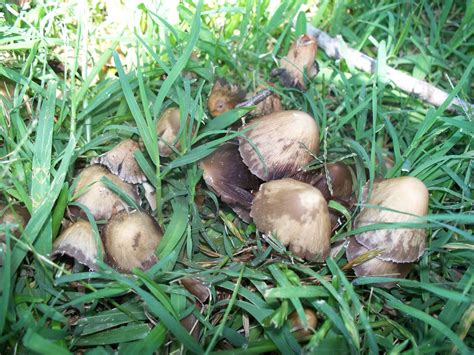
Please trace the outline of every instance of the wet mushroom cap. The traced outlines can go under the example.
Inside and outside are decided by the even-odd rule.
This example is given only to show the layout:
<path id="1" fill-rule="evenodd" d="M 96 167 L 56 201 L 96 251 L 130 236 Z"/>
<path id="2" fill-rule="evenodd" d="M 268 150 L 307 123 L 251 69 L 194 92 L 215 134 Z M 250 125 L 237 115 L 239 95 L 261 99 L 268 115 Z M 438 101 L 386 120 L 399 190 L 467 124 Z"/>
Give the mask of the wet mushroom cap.
<path id="1" fill-rule="evenodd" d="M 65 254 L 77 260 L 78 262 L 87 266 L 93 271 L 97 270 L 97 263 L 96 265 L 99 247 L 102 251 L 102 243 L 100 237 L 95 238 L 91 224 L 87 221 L 83 220 L 78 220 L 62 232 L 58 238 L 55 241 L 53 245 L 53 251 L 51 255 L 53 257 L 61 256 Z M 100 244 L 98 249 L 98 243 Z"/>
<path id="2" fill-rule="evenodd" d="M 204 170 L 203 177 L 208 187 L 214 191 L 220 197 L 222 201 L 228 204 L 246 222 L 250 221 L 249 213 L 253 196 L 252 192 L 257 190 L 261 182 L 256 176 L 252 175 L 247 167 L 242 161 L 236 142 L 227 142 L 222 145 L 211 155 L 200 161 L 199 165 Z"/>
<path id="3" fill-rule="evenodd" d="M 129 209 L 127 203 L 122 201 L 120 197 L 109 189 L 100 181 L 103 177 L 107 177 L 118 187 L 138 203 L 139 199 L 136 188 L 132 185 L 126 183 L 116 176 L 111 173 L 105 168 L 99 165 L 94 165 L 83 169 L 77 178 L 78 179 L 74 192 L 74 196 L 78 196 L 72 201 L 85 205 L 90 211 L 96 220 L 106 219 L 107 221 L 113 215 L 123 210 Z M 76 208 L 69 208 L 73 217 L 84 214 Z"/>
<path id="4" fill-rule="evenodd" d="M 146 271 L 158 261 L 155 255 L 155 250 L 161 240 L 163 233 L 154 219 L 150 216 L 144 213 L 137 211 L 130 212 L 123 211 L 113 217 L 105 227 L 103 235 L 104 245 L 108 261 L 114 268 L 124 272 L 130 272 L 135 267 Z"/>
<path id="5" fill-rule="evenodd" d="M 216 117 L 234 108 L 238 104 L 245 99 L 245 92 L 240 89 L 239 86 L 230 84 L 223 79 L 217 79 L 211 91 L 210 95 L 208 99 L 208 109 L 212 117 Z"/>
<path id="6" fill-rule="evenodd" d="M 353 266 L 354 273 L 357 277 L 366 276 L 376 276 L 398 278 L 405 278 L 413 268 L 413 263 L 398 263 L 382 260 L 377 257 L 373 258 Z M 351 237 L 346 249 L 346 256 L 349 262 L 371 251 L 358 243 L 355 238 Z M 378 286 L 386 287 L 388 288 L 393 287 L 396 283 L 379 283 Z"/>
<path id="7" fill-rule="evenodd" d="M 409 176 L 383 180 L 374 183 L 370 198 L 366 204 L 383 207 L 380 208 L 365 206 L 355 220 L 354 227 L 358 228 L 379 223 L 396 223 L 419 222 L 418 216 L 425 216 L 428 210 L 429 194 L 427 189 L 422 181 L 414 177 Z M 377 257 L 382 260 L 400 263 L 407 263 L 415 261 L 422 255 L 425 249 L 426 230 L 421 228 L 396 228 L 392 229 L 386 228 L 360 233 L 354 236 L 358 243 L 370 250 L 379 249 L 385 250 Z M 368 185 L 366 185 L 364 195 L 368 195 Z"/>
<path id="8" fill-rule="evenodd" d="M 124 181 L 133 184 L 137 184 L 146 181 L 146 177 L 142 171 L 134 157 L 134 153 L 140 149 L 138 143 L 130 139 L 128 139 L 116 145 L 112 150 L 92 160 L 91 164 L 99 164 L 108 168 L 113 174 L 118 176 Z"/>
<path id="9" fill-rule="evenodd" d="M 178 142 L 175 143 L 180 127 L 180 112 L 179 108 L 173 107 L 175 108 L 169 108 L 164 111 L 158 120 L 156 124 L 156 129 L 159 140 L 158 144 L 160 156 L 167 157 L 173 153 L 173 150 L 169 147 L 174 145 L 177 149 L 179 146 Z"/>
<path id="10" fill-rule="evenodd" d="M 17 204 L 8 206 L 3 203 L 0 203 L 0 225 L 5 225 L 9 227 L 11 233 L 17 237 L 21 236 L 21 233 L 26 226 L 30 218 L 30 214 L 26 208 L 22 206 Z M 5 241 L 5 233 L 3 226 L 0 230 L 0 242 Z"/>
<path id="11" fill-rule="evenodd" d="M 243 132 L 244 137 L 239 137 L 239 150 L 243 160 L 253 174 L 265 181 L 278 179 L 294 175 L 309 163 L 313 158 L 310 152 L 316 154 L 319 150 L 319 129 L 315 120 L 309 114 L 299 111 L 282 111 L 255 119 L 249 123 L 250 130 Z"/>
<path id="12" fill-rule="evenodd" d="M 327 203 L 320 191 L 308 184 L 291 179 L 281 179 L 272 181 L 262 184 L 252 203 L 251 214 L 257 228 L 260 232 L 273 235 L 284 245 L 288 245 L 291 251 L 300 257 L 319 262 L 323 262 L 330 252 L 330 239 L 331 227 Z"/>
<path id="13" fill-rule="evenodd" d="M 306 320 L 307 327 L 304 326 L 302 320 L 296 311 L 292 312 L 289 316 L 288 319 L 291 325 L 291 331 L 294 331 L 296 337 L 302 337 L 311 335 L 316 327 L 318 322 L 317 323 L 317 318 L 316 313 L 312 310 L 308 308 L 304 308 L 304 312 Z"/>

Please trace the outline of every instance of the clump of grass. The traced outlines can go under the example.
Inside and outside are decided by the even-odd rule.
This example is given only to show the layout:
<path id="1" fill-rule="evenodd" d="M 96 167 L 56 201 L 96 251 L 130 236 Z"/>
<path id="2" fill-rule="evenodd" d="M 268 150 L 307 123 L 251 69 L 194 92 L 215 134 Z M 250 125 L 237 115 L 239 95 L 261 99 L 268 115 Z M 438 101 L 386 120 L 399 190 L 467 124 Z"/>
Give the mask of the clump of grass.
<path id="1" fill-rule="evenodd" d="M 407 280 L 401 280 L 398 287 L 388 291 L 372 285 L 388 280 L 383 278 L 354 278 L 342 255 L 320 266 L 295 259 L 275 240 L 255 237 L 255 226 L 244 224 L 203 185 L 197 161 L 237 134 L 226 129 L 246 112 L 238 109 L 214 121 L 209 121 L 205 101 L 216 76 L 228 77 L 252 90 L 270 80 L 270 73 L 295 36 L 291 22 L 305 6 L 289 0 L 278 5 L 271 14 L 266 9 L 269 1 L 238 1 L 232 6 L 220 7 L 190 2 L 177 6 L 178 23 L 171 25 L 158 9 L 142 6 L 134 10 L 138 21 L 122 33 L 109 34 L 101 23 L 107 11 L 100 2 L 87 3 L 91 17 L 77 16 L 79 10 L 75 5 L 52 2 L 47 4 L 32 3 L 32 9 L 1 5 L 0 29 L 1 89 L 7 88 L 0 116 L 0 189 L 3 201 L 20 200 L 33 214 L 21 238 L 7 234 L 6 242 L 13 252 L 3 252 L 0 288 L 0 352 L 66 353 L 80 351 L 95 353 L 148 353 L 165 351 L 241 353 L 321 351 L 356 352 L 469 353 L 474 344 L 470 328 L 473 318 L 472 159 L 472 112 L 449 114 L 442 108 L 431 108 L 391 87 L 377 76 L 370 77 L 327 59 L 322 52 L 317 57 L 322 71 L 305 92 L 275 86 L 287 108 L 310 112 L 321 127 L 322 152 L 314 164 L 344 158 L 356 167 L 359 192 L 367 179 L 412 175 L 421 178 L 430 190 L 430 213 L 426 220 L 429 247 Z M 152 269 L 124 276 L 102 263 L 98 272 L 72 272 L 67 263 L 48 260 L 53 240 L 57 237 L 66 206 L 71 200 L 71 182 L 77 171 L 121 139 L 140 136 L 147 151 L 136 158 L 157 192 L 158 211 L 156 217 L 166 232 L 157 252 L 160 260 Z M 471 2 L 394 3 L 385 1 L 367 5 L 322 0 L 318 8 L 307 10 L 306 20 L 342 36 L 352 46 L 466 99 L 472 98 L 472 61 L 469 44 L 473 34 Z M 182 126 L 179 154 L 168 160 L 158 158 L 154 125 L 162 110 L 176 105 L 192 124 Z M 296 339 L 285 319 L 294 310 L 301 314 L 305 307 L 316 310 L 320 324 L 311 336 Z M 195 297 L 180 285 L 179 280 L 190 275 L 208 285 L 211 298 L 200 310 L 195 305 Z M 58 58 L 54 48 L 68 48 L 71 56 L 59 74 L 47 63 Z M 191 337 L 179 321 L 192 313 L 200 326 L 198 339 Z M 350 212 L 348 221 L 334 237 L 334 242 L 352 234 Z M 105 39 L 110 40 L 104 51 L 95 45 Z M 386 168 L 384 158 L 392 159 L 394 168 Z"/>

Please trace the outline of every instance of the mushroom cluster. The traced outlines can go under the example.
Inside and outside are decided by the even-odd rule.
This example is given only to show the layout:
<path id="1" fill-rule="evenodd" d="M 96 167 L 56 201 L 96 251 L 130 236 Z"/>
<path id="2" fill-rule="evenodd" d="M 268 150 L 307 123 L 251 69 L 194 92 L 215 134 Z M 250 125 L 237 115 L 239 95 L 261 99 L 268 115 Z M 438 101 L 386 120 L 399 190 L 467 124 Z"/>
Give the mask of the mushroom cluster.
<path id="1" fill-rule="evenodd" d="M 153 217 L 138 209 L 131 208 L 126 201 L 127 198 L 134 202 L 136 206 L 140 206 L 141 201 L 138 189 L 138 185 L 146 182 L 146 178 L 135 159 L 135 154 L 140 148 L 138 143 L 129 139 L 121 142 L 108 152 L 92 160 L 91 165 L 83 169 L 75 179 L 73 193 L 72 204 L 68 206 L 66 227 L 55 241 L 53 247 L 52 257 L 67 255 L 92 270 L 97 270 L 97 261 L 103 250 L 104 260 L 116 269 L 122 272 L 129 272 L 136 267 L 145 270 L 151 267 L 156 261 L 155 250 L 162 237 L 163 233 Z M 95 232 L 88 218 L 89 213 L 97 223 L 99 235 Z M 120 192 L 114 191 L 106 184 L 107 179 Z"/>

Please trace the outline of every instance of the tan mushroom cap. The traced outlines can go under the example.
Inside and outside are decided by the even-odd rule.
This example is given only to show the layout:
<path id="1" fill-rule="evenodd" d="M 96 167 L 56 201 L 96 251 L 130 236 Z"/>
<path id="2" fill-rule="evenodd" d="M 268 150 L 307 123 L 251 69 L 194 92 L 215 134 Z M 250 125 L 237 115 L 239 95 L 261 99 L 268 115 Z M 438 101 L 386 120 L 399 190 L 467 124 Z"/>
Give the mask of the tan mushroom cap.
<path id="1" fill-rule="evenodd" d="M 313 159 L 310 152 L 315 153 L 319 152 L 319 129 L 315 120 L 309 114 L 299 111 L 282 111 L 255 119 L 250 122 L 250 129 L 244 133 L 245 137 L 239 137 L 239 150 L 243 160 L 253 174 L 265 181 L 288 177 L 297 173 Z M 258 148 L 259 153 L 253 148 L 252 144 Z"/>
<path id="2" fill-rule="evenodd" d="M 289 316 L 288 319 L 291 325 L 291 331 L 294 332 L 296 337 L 303 337 L 311 335 L 315 329 L 318 323 L 316 313 L 312 310 L 308 308 L 304 308 L 304 312 L 306 320 L 307 327 L 304 326 L 302 320 L 296 311 L 292 312 Z"/>
<path id="3" fill-rule="evenodd" d="M 110 190 L 100 181 L 102 177 L 106 177 L 138 203 L 139 198 L 135 187 L 123 181 L 119 178 L 111 173 L 105 168 L 99 165 L 94 165 L 83 169 L 77 178 L 78 180 L 74 192 L 74 196 L 78 196 L 72 201 L 86 205 L 89 209 L 96 220 L 106 219 L 107 221 L 113 215 L 123 210 L 127 210 L 128 206 L 126 202 L 122 201 L 121 198 Z M 82 215 L 82 212 L 76 212 L 77 209 L 72 208 L 72 215 Z"/>
<path id="4" fill-rule="evenodd" d="M 100 243 L 100 248 L 102 251 L 102 243 L 99 237 L 96 242 L 91 224 L 87 221 L 83 220 L 78 220 L 61 233 L 61 234 L 55 241 L 53 245 L 53 251 L 51 255 L 52 257 L 61 256 L 65 254 L 75 259 L 82 264 L 86 265 L 93 271 L 97 270 L 98 247 L 97 242 Z"/>
<path id="5" fill-rule="evenodd" d="M 377 257 L 376 257 L 353 266 L 354 274 L 359 277 L 364 276 L 376 276 L 398 278 L 405 278 L 409 273 L 413 267 L 413 263 L 398 263 L 382 260 Z M 370 251 L 369 250 L 357 242 L 355 238 L 350 238 L 346 251 L 346 256 L 349 262 L 362 255 Z M 389 288 L 395 286 L 395 283 L 379 283 L 378 286 Z"/>
<path id="6" fill-rule="evenodd" d="M 315 38 L 306 34 L 295 40 L 291 46 L 286 57 L 283 58 L 280 62 L 280 69 L 279 74 L 282 85 L 289 87 L 294 87 L 305 90 L 306 86 L 304 80 L 305 68 L 309 78 L 314 77 L 317 73 L 317 68 L 315 64 L 315 59 L 317 51 L 317 42 Z"/>
<path id="7" fill-rule="evenodd" d="M 224 79 L 217 79 L 211 91 L 210 95 L 208 99 L 208 109 L 212 117 L 216 117 L 234 108 L 238 104 L 245 99 L 245 92 L 241 90 L 239 86 L 230 84 Z"/>
<path id="8" fill-rule="evenodd" d="M 0 225 L 5 225 L 0 228 L 0 242 L 5 241 L 6 236 L 3 228 L 8 226 L 10 231 L 14 236 L 19 237 L 26 226 L 30 218 L 30 214 L 26 208 L 22 206 L 17 204 L 8 206 L 3 203 L 0 203 Z"/>
<path id="9" fill-rule="evenodd" d="M 200 161 L 199 165 L 204 170 L 203 177 L 208 187 L 214 191 L 220 197 L 223 202 L 228 204 L 244 221 L 250 222 L 249 212 L 253 198 L 252 192 L 258 189 L 260 182 L 258 178 L 251 174 L 247 166 L 243 164 L 242 159 L 239 153 L 237 142 L 226 142 L 217 149 L 214 153 Z"/>
<path id="10" fill-rule="evenodd" d="M 419 222 L 417 216 L 425 216 L 428 211 L 429 193 L 423 182 L 417 178 L 409 176 L 383 180 L 373 183 L 373 191 L 367 204 L 390 209 L 396 212 L 365 206 L 355 220 L 355 228 L 380 223 L 396 223 Z M 407 263 L 415 261 L 422 255 L 425 249 L 425 242 L 426 233 L 425 229 L 401 228 L 394 229 L 383 229 L 365 232 L 355 235 L 357 242 L 370 250 L 375 249 L 381 249 L 385 251 L 377 257 L 385 261 L 391 261 L 399 263 Z M 366 185 L 365 196 L 368 193 Z"/>
<path id="11" fill-rule="evenodd" d="M 251 115 L 257 117 L 265 116 L 273 113 L 282 111 L 283 109 L 281 102 L 280 96 L 273 92 L 272 94 L 256 105 L 256 108 L 250 112 Z M 267 88 L 264 86 L 260 86 L 254 91 L 253 96 L 262 90 Z"/>
<path id="12" fill-rule="evenodd" d="M 281 179 L 272 181 L 262 184 L 253 202 L 250 215 L 254 220 L 257 229 L 263 233 L 271 233 L 284 245 L 289 245 L 290 250 L 295 254 L 306 259 L 320 262 L 324 261 L 330 251 L 330 240 L 331 226 L 327 204 L 320 191 L 308 184 L 292 179 Z"/>
<path id="13" fill-rule="evenodd" d="M 109 263 L 115 268 L 124 272 L 129 272 L 136 267 L 146 271 L 158 261 L 155 255 L 155 250 L 161 240 L 163 233 L 153 218 L 147 214 L 137 211 L 129 212 L 123 211 L 112 218 L 106 226 L 104 230 L 103 237 L 105 249 Z"/>
<path id="14" fill-rule="evenodd" d="M 167 157 L 173 153 L 173 150 L 169 146 L 179 147 L 179 143 L 175 141 L 179 132 L 180 126 L 180 112 L 179 108 L 173 107 L 174 108 L 169 108 L 164 111 L 158 120 L 156 124 L 156 129 L 159 140 L 158 144 L 160 156 Z"/>
<path id="15" fill-rule="evenodd" d="M 138 143 L 130 139 L 127 139 L 114 147 L 113 149 L 102 155 L 93 159 L 91 164 L 99 164 L 108 168 L 113 174 L 118 176 L 124 181 L 133 184 L 137 184 L 146 181 L 146 177 L 134 157 L 134 153 L 140 149 Z"/>

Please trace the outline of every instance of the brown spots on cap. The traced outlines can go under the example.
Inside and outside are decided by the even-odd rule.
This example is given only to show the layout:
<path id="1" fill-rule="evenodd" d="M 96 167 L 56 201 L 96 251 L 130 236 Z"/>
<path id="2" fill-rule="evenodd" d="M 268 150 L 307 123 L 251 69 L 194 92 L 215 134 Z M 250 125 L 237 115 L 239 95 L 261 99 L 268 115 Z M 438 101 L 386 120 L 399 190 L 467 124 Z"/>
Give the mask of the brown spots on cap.
<path id="1" fill-rule="evenodd" d="M 92 160 L 91 164 L 101 164 L 108 168 L 113 174 L 118 176 L 124 181 L 129 183 L 136 184 L 146 181 L 146 177 L 145 176 L 135 159 L 134 153 L 139 150 L 139 145 L 134 140 L 128 139 L 116 145 L 113 149 L 102 155 Z"/>
<path id="2" fill-rule="evenodd" d="M 100 181 L 103 177 L 107 177 L 118 187 L 138 203 L 139 199 L 136 188 L 132 185 L 126 183 L 103 167 L 99 165 L 93 165 L 81 171 L 77 179 L 77 183 L 74 192 L 74 197 L 73 201 L 85 205 L 90 211 L 96 220 L 106 219 L 107 221 L 114 214 L 120 211 L 128 209 L 128 205 L 116 194 L 110 190 Z M 85 215 L 77 209 L 69 209 L 73 217 Z"/>
<path id="3" fill-rule="evenodd" d="M 162 114 L 158 120 L 156 124 L 156 129 L 159 141 L 158 143 L 159 151 L 160 156 L 167 157 L 173 153 L 173 149 L 171 147 L 179 148 L 179 142 L 176 141 L 180 128 L 180 112 L 179 108 L 167 108 Z"/>
<path id="4" fill-rule="evenodd" d="M 240 86 L 229 84 L 225 79 L 218 79 L 214 85 L 208 99 L 208 108 L 211 116 L 215 117 L 234 108 L 238 104 L 245 99 L 245 92 L 238 87 Z"/>
<path id="5" fill-rule="evenodd" d="M 311 152 L 316 154 L 319 150 L 319 129 L 314 119 L 306 113 L 298 111 L 282 111 L 270 115 L 255 119 L 251 121 L 249 130 L 243 133 L 244 137 L 239 137 L 239 150 L 243 160 L 253 174 L 265 181 L 291 176 L 295 174 L 312 160 Z"/>
<path id="6" fill-rule="evenodd" d="M 272 181 L 262 184 L 259 191 L 256 195 L 251 208 L 251 215 L 259 231 L 263 233 L 270 233 L 274 236 L 284 245 L 288 245 L 290 250 L 300 257 L 319 262 L 324 261 L 330 251 L 330 235 L 331 229 L 328 208 L 323 196 L 317 189 L 307 184 L 291 179 L 281 179 Z"/>
<path id="7" fill-rule="evenodd" d="M 155 250 L 161 240 L 163 233 L 153 218 L 146 214 L 138 211 L 134 211 L 129 213 L 123 211 L 112 218 L 106 226 L 104 230 L 103 237 L 105 250 L 108 258 L 108 262 L 115 268 L 124 272 L 129 272 L 136 267 L 144 270 L 148 269 L 156 263 L 157 259 L 155 255 Z"/>
<path id="8" fill-rule="evenodd" d="M 427 214 L 429 196 L 427 188 L 422 181 L 413 177 L 401 177 L 374 182 L 372 194 L 366 191 L 364 195 L 371 195 L 367 203 L 381 208 L 365 206 L 361 211 L 354 223 L 356 228 L 379 223 L 407 223 L 420 222 L 417 216 L 423 216 Z M 357 242 L 370 250 L 375 249 L 384 249 L 383 253 L 377 257 L 382 260 L 403 263 L 415 262 L 424 253 L 426 230 L 420 228 L 388 228 L 360 233 L 355 236 Z"/>
<path id="9" fill-rule="evenodd" d="M 102 244 L 100 238 L 95 239 L 92 227 L 88 221 L 78 220 L 62 232 L 60 236 L 55 241 L 53 247 L 52 257 L 62 256 L 64 254 L 77 260 L 78 262 L 87 266 L 94 271 L 98 269 L 96 263 L 98 256 L 98 249 L 102 250 Z"/>

